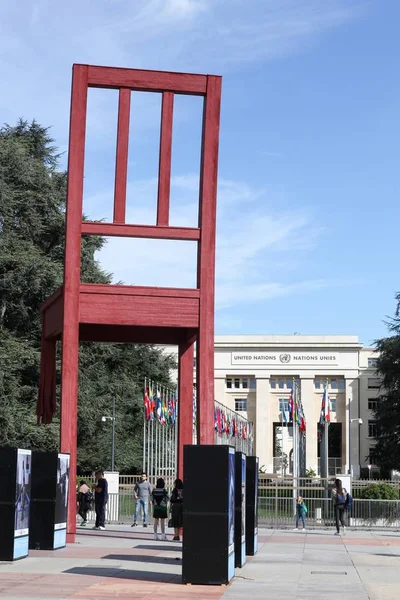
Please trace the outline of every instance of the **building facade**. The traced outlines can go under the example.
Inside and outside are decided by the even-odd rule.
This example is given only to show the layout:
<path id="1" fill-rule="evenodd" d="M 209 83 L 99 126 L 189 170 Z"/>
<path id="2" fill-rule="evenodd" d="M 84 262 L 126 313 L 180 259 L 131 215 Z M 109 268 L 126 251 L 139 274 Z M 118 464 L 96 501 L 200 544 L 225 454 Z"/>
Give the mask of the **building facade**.
<path id="1" fill-rule="evenodd" d="M 370 452 L 374 444 L 374 424 L 372 410 L 376 403 L 379 393 L 379 380 L 376 376 L 376 355 L 373 348 L 364 348 L 356 336 L 330 336 L 228 335 L 215 337 L 215 400 L 238 412 L 254 423 L 255 437 L 255 452 L 266 473 L 291 473 L 291 428 L 286 426 L 288 400 L 295 380 L 300 393 L 307 423 L 306 440 L 306 467 L 319 473 L 319 462 L 318 423 L 320 415 L 323 390 L 326 381 L 331 405 L 330 446 L 330 473 L 348 473 L 351 468 L 354 475 L 358 476 L 361 469 L 371 464 Z"/>

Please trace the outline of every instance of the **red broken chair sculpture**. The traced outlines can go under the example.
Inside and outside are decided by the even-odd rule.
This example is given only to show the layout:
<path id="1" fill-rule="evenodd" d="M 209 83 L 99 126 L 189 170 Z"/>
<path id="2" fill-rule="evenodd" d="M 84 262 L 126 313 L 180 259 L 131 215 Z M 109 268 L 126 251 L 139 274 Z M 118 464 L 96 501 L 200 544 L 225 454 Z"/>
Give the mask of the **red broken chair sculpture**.
<path id="1" fill-rule="evenodd" d="M 60 410 L 61 418 L 60 451 L 71 454 L 67 540 L 73 542 L 76 530 L 75 499 L 77 454 L 78 356 L 80 341 L 174 344 L 179 347 L 178 372 L 179 416 L 178 421 L 178 474 L 183 474 L 183 445 L 192 443 L 192 406 L 194 342 L 196 346 L 197 423 L 199 444 L 214 444 L 214 311 L 216 206 L 221 80 L 219 76 L 201 75 L 82 65 L 73 65 L 68 168 L 65 257 L 63 286 L 47 299 L 41 308 L 43 316 L 41 367 L 37 413 L 39 423 L 50 423 L 56 409 L 56 343 L 60 340 L 62 349 Z M 80 282 L 81 235 L 114 236 L 197 241 L 198 246 L 197 287 L 193 289 L 86 284 Z M 87 97 L 89 87 L 119 89 L 119 97 L 113 223 L 83 221 L 82 213 Z M 131 224 L 125 222 L 130 108 L 131 90 L 162 93 L 157 217 L 155 225 Z M 204 97 L 198 227 L 174 227 L 169 225 L 169 216 L 174 94 L 198 95 Z"/>

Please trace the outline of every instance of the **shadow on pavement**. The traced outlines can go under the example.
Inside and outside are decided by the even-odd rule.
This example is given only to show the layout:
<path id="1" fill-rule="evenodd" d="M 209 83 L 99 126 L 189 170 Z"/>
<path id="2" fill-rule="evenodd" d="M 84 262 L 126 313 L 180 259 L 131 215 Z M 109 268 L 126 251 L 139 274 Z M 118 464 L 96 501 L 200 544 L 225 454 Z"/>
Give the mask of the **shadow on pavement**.
<path id="1" fill-rule="evenodd" d="M 182 550 L 182 546 L 181 544 L 175 545 L 151 545 L 139 544 L 134 547 L 136 549 L 150 550 L 171 551 L 177 551 L 181 552 Z"/>
<path id="2" fill-rule="evenodd" d="M 169 564 L 173 565 L 177 564 L 181 561 L 181 557 L 174 557 L 150 556 L 142 554 L 143 555 L 134 555 L 114 554 L 110 554 L 102 557 L 104 559 L 123 561 L 139 562 L 146 563 L 152 563 Z"/>
<path id="3" fill-rule="evenodd" d="M 153 582 L 181 584 L 182 577 L 180 575 L 151 571 L 129 570 L 117 568 L 90 566 L 86 567 L 76 567 L 63 571 L 63 573 L 79 575 L 90 575 L 100 577 L 106 577 L 131 580 L 149 581 Z"/>

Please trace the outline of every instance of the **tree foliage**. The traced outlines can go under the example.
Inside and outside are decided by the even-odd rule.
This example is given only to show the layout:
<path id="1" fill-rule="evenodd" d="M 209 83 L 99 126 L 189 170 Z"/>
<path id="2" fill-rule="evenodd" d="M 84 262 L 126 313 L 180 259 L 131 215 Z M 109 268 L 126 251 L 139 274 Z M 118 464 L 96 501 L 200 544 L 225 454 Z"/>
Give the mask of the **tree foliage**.
<path id="1" fill-rule="evenodd" d="M 377 373 L 381 377 L 382 383 L 379 399 L 374 415 L 377 433 L 376 441 L 371 458 L 381 469 L 384 474 L 393 469 L 400 470 L 400 292 L 396 296 L 397 306 L 395 315 L 388 323 L 388 328 L 391 335 L 376 342 L 376 346 L 379 353 Z"/>
<path id="2" fill-rule="evenodd" d="M 40 304 L 62 284 L 63 274 L 66 173 L 57 171 L 59 156 L 47 129 L 34 121 L 29 124 L 21 119 L 15 127 L 5 125 L 0 132 L 0 444 L 36 449 L 53 450 L 58 449 L 59 431 L 59 415 L 50 426 L 36 426 L 35 411 L 39 378 L 41 327 Z M 116 400 L 116 468 L 124 472 L 134 472 L 141 467 L 143 412 L 143 380 L 146 375 L 167 385 L 173 361 L 154 347 L 129 344 L 103 344 L 85 343 L 80 346 L 79 375 L 78 462 L 80 471 L 87 472 L 99 466 L 109 468 L 111 449 L 111 422 L 101 422 L 101 416 L 110 416 L 112 397 Z M 95 259 L 95 254 L 104 245 L 104 239 L 97 237 L 82 238 L 81 279 L 89 283 L 111 283 L 111 275 L 103 271 Z"/>

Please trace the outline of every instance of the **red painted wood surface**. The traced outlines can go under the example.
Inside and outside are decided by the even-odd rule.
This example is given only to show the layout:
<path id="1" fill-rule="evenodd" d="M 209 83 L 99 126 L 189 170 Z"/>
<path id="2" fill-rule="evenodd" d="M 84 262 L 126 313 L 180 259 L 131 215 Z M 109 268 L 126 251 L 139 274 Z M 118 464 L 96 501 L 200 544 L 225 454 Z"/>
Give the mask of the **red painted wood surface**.
<path id="1" fill-rule="evenodd" d="M 80 315 L 79 319 L 81 323 L 116 325 L 156 326 L 165 327 L 197 328 L 199 324 L 199 300 L 194 298 L 184 298 L 157 296 L 112 295 L 107 293 L 102 294 L 80 293 Z"/>
<path id="2" fill-rule="evenodd" d="M 89 87 L 95 87 L 116 89 L 126 87 L 132 90 L 162 92 L 166 91 L 191 95 L 205 95 L 207 86 L 207 76 L 203 75 L 145 70 L 95 66 L 88 65 L 88 83 Z"/>
<path id="3" fill-rule="evenodd" d="M 190 339 L 179 346 L 178 369 L 178 447 L 178 453 L 177 476 L 183 480 L 184 467 L 183 458 L 183 449 L 184 445 L 193 443 L 193 372 L 194 350 L 194 339 Z"/>
<path id="4" fill-rule="evenodd" d="M 140 286 L 116 285 L 94 284 L 80 284 L 80 292 L 88 294 L 110 294 L 136 296 L 154 296 L 161 297 L 184 298 L 200 298 L 200 291 L 196 289 L 186 288 L 170 288 L 162 287 Z"/>
<path id="5" fill-rule="evenodd" d="M 67 204 L 66 213 L 66 233 L 63 294 L 64 302 L 62 352 L 61 405 L 61 433 L 60 440 L 61 452 L 70 453 L 70 472 L 67 532 L 72 536 L 76 530 L 76 491 L 77 441 L 77 404 L 78 390 L 79 302 L 82 208 L 83 190 L 84 160 L 87 96 L 88 66 L 74 66 L 73 71 L 68 170 Z"/>
<path id="6" fill-rule="evenodd" d="M 117 343 L 134 343 L 172 345 L 178 346 L 184 342 L 188 336 L 195 336 L 196 330 L 191 330 L 179 328 L 149 327 L 88 324 L 80 324 L 80 341 L 104 342 Z"/>
<path id="7" fill-rule="evenodd" d="M 138 238 L 161 239 L 197 241 L 200 239 L 200 229 L 187 227 L 167 227 L 146 225 L 124 224 L 116 224 L 97 222 L 84 221 L 82 224 L 82 234 L 115 237 L 127 237 Z"/>
<path id="8" fill-rule="evenodd" d="M 53 363 L 56 338 L 60 337 L 59 319 L 62 314 L 61 429 L 61 451 L 71 453 L 67 540 L 73 542 L 76 528 L 75 498 L 77 441 L 78 356 L 79 340 L 108 341 L 134 341 L 140 343 L 172 343 L 179 346 L 180 401 L 179 473 L 183 473 L 182 448 L 184 443 L 191 443 L 192 426 L 193 342 L 197 339 L 198 443 L 214 443 L 214 312 L 215 234 L 218 147 L 221 82 L 220 77 L 80 65 L 74 65 L 73 76 L 69 149 L 64 286 L 45 302 L 41 309 L 44 316 L 43 332 L 47 332 L 51 345 L 42 344 L 42 364 Z M 121 236 L 198 241 L 198 289 L 181 289 L 80 284 L 81 234 L 88 235 Z M 159 193 L 157 226 L 125 225 L 127 157 L 130 89 L 163 92 Z M 82 222 L 82 203 L 87 92 L 88 86 L 120 89 L 114 220 L 119 223 Z M 205 95 L 200 183 L 199 228 L 168 227 L 170 187 L 173 93 Z M 43 390 L 53 390 L 52 370 L 42 369 L 38 409 L 51 418 L 54 411 L 55 393 L 42 395 Z"/>
<path id="9" fill-rule="evenodd" d="M 199 244 L 198 261 L 198 287 L 201 291 L 199 330 L 197 340 L 196 364 L 197 368 L 196 380 L 198 403 L 198 439 L 200 444 L 214 444 L 214 300 L 215 278 L 215 250 L 217 179 L 220 114 L 221 77 L 209 76 L 207 86 L 207 95 L 205 100 L 203 130 L 200 182 L 200 216 L 201 240 Z"/>
<path id="10" fill-rule="evenodd" d="M 63 292 L 63 288 L 62 286 L 59 288 L 41 304 L 40 309 L 41 313 L 44 313 L 49 306 L 58 300 L 59 297 L 62 296 Z"/>
<path id="11" fill-rule="evenodd" d="M 130 115 L 131 91 L 128 89 L 121 89 L 119 93 L 119 102 L 116 151 L 115 185 L 114 192 L 114 216 L 113 221 L 116 223 L 125 223 L 126 207 L 127 174 L 128 166 L 129 129 Z"/>
<path id="12" fill-rule="evenodd" d="M 63 298 L 61 294 L 49 305 L 48 305 L 45 311 L 45 316 L 43 324 L 44 330 L 44 337 L 47 339 L 52 339 L 57 338 L 61 335 L 63 326 Z"/>
<path id="13" fill-rule="evenodd" d="M 168 226 L 169 222 L 170 191 L 171 175 L 172 139 L 173 111 L 174 95 L 169 92 L 163 92 L 160 138 L 159 167 L 158 192 L 157 215 L 157 226 Z"/>

